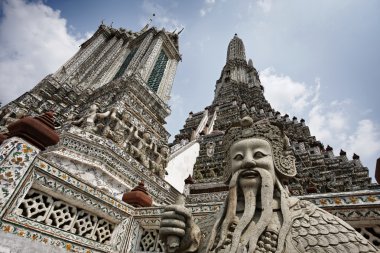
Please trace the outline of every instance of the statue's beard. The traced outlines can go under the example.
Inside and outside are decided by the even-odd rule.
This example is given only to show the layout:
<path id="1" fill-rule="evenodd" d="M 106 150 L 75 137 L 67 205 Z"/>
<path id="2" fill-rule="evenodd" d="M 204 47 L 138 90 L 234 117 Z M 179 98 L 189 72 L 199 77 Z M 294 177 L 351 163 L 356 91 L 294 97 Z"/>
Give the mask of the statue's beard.
<path id="1" fill-rule="evenodd" d="M 258 173 L 261 179 L 261 184 L 257 184 L 241 183 L 244 181 L 249 183 L 249 178 L 243 178 L 242 173 L 246 171 L 242 169 L 234 173 L 231 179 L 229 187 L 229 193 L 226 202 L 225 210 L 218 219 L 212 232 L 208 249 L 215 253 L 224 248 L 224 252 L 229 252 L 233 253 L 238 252 L 243 252 L 254 253 L 258 239 L 270 222 L 273 212 L 272 206 L 274 190 L 274 184 L 272 176 L 266 169 L 256 168 L 252 170 Z M 238 200 L 238 192 L 240 186 L 244 196 L 244 212 L 240 219 L 237 218 L 236 212 Z M 254 219 L 257 206 L 257 193 L 261 193 L 260 199 L 262 211 L 256 223 Z M 231 224 L 235 223 L 236 226 L 232 233 L 232 239 L 231 236 Z"/>

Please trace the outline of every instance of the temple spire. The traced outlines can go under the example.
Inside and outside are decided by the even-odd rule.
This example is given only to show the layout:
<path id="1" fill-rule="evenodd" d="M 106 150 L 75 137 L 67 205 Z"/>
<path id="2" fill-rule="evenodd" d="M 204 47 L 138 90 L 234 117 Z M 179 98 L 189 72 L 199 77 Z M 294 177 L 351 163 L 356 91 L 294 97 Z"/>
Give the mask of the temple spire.
<path id="1" fill-rule="evenodd" d="M 242 40 L 238 37 L 236 33 L 235 34 L 233 38 L 230 42 L 228 46 L 227 57 L 227 62 L 231 60 L 235 60 L 237 59 L 246 61 L 245 48 Z"/>

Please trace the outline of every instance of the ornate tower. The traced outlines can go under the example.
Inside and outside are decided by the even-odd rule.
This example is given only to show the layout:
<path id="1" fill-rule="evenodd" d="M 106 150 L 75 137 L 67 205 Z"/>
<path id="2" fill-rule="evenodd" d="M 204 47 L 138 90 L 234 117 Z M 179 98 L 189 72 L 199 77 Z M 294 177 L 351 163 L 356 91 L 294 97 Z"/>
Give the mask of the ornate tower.
<path id="1" fill-rule="evenodd" d="M 371 227 L 372 215 L 366 215 L 373 211 L 375 199 L 370 197 L 379 192 L 379 185 L 371 185 L 371 179 L 368 175 L 368 169 L 362 165 L 358 155 L 354 155 L 351 161 L 343 150 L 336 156 L 330 146 L 326 147 L 311 134 L 308 127 L 302 118 L 299 122 L 297 117 L 290 118 L 288 114 L 284 115 L 272 108 L 264 96 L 264 88 L 260 81 L 258 73 L 254 67 L 250 58 L 247 62 L 243 41 L 235 34 L 228 46 L 226 63 L 216 84 L 214 99 L 211 104 L 203 111 L 195 113 L 190 112 L 183 129 L 175 137 L 172 149 L 185 154 L 187 148 L 199 142 L 199 154 L 196 158 L 193 168 L 193 178 L 196 183 L 186 185 L 186 190 L 189 194 L 187 199 L 188 203 L 197 204 L 219 202 L 225 199 L 228 188 L 224 183 L 226 179 L 224 174 L 225 160 L 222 140 L 226 130 L 245 116 L 249 116 L 256 120 L 267 119 L 274 121 L 284 129 L 289 139 L 292 151 L 296 158 L 297 174 L 296 178 L 287 183 L 289 191 L 293 194 L 305 199 L 310 198 L 318 205 L 325 208 L 344 219 L 359 227 L 366 226 Z M 363 209 L 353 208 L 350 201 L 346 202 L 353 194 L 374 200 L 363 203 Z M 350 212 L 358 215 L 355 219 L 347 216 Z M 366 209 L 367 214 L 357 214 Z M 371 191 L 371 196 L 366 196 Z M 342 197 L 334 199 L 338 195 Z M 344 212 L 341 208 L 346 208 Z"/>
<path id="2" fill-rule="evenodd" d="M 56 126 L 61 130 L 61 140 L 72 137 L 69 132 L 77 131 L 78 127 L 88 132 L 110 140 L 124 152 L 133 156 L 145 169 L 140 170 L 154 173 L 163 179 L 167 147 L 168 133 L 163 126 L 166 118 L 171 112 L 167 104 L 171 90 L 177 65 L 181 58 L 178 49 L 178 34 L 146 27 L 137 33 L 123 29 L 115 29 L 102 24 L 91 38 L 81 45 L 80 50 L 55 73 L 44 78 L 37 86 L 14 101 L 3 107 L 1 111 L 1 127 L 6 133 L 6 126 L 25 115 L 38 115 L 45 111 L 54 111 L 56 118 Z M 63 141 L 44 155 L 50 159 L 60 163 L 65 160 L 63 151 L 58 147 L 69 143 Z M 131 185 L 123 188 L 119 195 L 126 189 L 132 189 L 138 183 L 130 181 Z"/>
<path id="3" fill-rule="evenodd" d="M 138 32 L 134 32 L 123 29 L 115 29 L 101 24 L 98 29 L 92 37 L 82 44 L 79 51 L 59 69 L 55 74 L 49 75 L 34 88 L 17 99 L 2 108 L 1 117 L 7 119 L 20 117 L 26 109 L 29 114 L 34 113 L 38 114 L 47 110 L 54 110 L 57 116 L 57 120 L 62 123 L 74 116 L 88 102 L 88 98 L 92 97 L 101 90 L 112 89 L 110 86 L 118 84 L 124 91 L 132 87 L 132 83 L 137 83 L 151 95 L 147 96 L 158 105 L 159 113 L 159 121 L 163 122 L 170 111 L 167 105 L 178 63 L 181 58 L 178 49 L 178 35 L 164 30 L 158 31 L 154 28 L 145 28 Z M 107 106 L 112 104 L 106 104 L 102 101 L 103 105 Z M 107 97 L 112 97 L 114 92 Z M 6 124 L 3 119 L 2 125 Z"/>
<path id="4" fill-rule="evenodd" d="M 156 216 L 152 215 L 149 208 L 173 203 L 180 193 L 164 180 L 169 153 L 168 142 L 169 133 L 164 129 L 165 119 L 170 113 L 168 104 L 177 66 L 181 58 L 178 47 L 178 34 L 146 27 L 137 32 L 109 27 L 102 24 L 91 38 L 82 44 L 78 52 L 53 74 L 47 76 L 30 91 L 3 107 L 0 112 L 0 180 L 2 185 L 0 195 L 0 230 L 27 237 L 33 234 L 33 240 L 49 243 L 46 252 L 60 252 L 60 247 L 77 252 L 127 252 L 144 251 L 146 247 L 162 253 L 162 243 L 158 240 Z M 55 142 L 42 141 L 44 131 L 38 128 L 42 120 L 53 115 L 49 113 L 43 117 L 28 117 L 28 121 L 18 120 L 26 115 L 35 116 L 51 110 L 55 115 L 55 129 L 59 137 L 59 142 L 52 146 L 34 144 Z M 29 244 L 17 237 L 0 234 L 8 245 L 24 245 L 24 249 L 35 251 Z M 22 131 L 13 125 L 33 124 L 33 131 Z M 144 244 L 144 235 L 150 238 L 149 245 Z M 54 126 L 49 117 L 50 132 Z"/>

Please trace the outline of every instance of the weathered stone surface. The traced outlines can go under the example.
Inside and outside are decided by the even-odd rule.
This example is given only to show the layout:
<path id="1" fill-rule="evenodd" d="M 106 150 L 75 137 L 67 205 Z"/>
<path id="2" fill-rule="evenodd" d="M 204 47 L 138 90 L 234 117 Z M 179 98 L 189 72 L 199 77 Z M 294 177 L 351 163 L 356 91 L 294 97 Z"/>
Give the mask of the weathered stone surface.
<path id="1" fill-rule="evenodd" d="M 0 253 L 29 253 L 33 252 L 46 253 L 67 253 L 67 249 L 58 248 L 52 245 L 43 245 L 39 242 L 35 242 L 31 240 L 26 239 L 14 234 L 11 234 L 0 231 Z"/>

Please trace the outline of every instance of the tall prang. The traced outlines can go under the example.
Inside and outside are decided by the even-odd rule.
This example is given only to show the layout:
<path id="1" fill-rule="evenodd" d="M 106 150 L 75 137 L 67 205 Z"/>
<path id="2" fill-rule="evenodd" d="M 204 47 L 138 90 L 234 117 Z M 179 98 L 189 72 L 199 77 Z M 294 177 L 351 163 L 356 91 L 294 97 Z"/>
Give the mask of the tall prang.
<path id="1" fill-rule="evenodd" d="M 43 155 L 62 164 L 64 154 L 62 149 L 58 148 L 61 144 L 66 145 L 72 141 L 70 133 L 82 130 L 101 137 L 105 140 L 109 140 L 124 152 L 129 154 L 145 167 L 146 171 L 153 172 L 163 179 L 165 175 L 163 157 L 168 149 L 167 142 L 170 134 L 164 129 L 165 119 L 170 113 L 170 109 L 167 104 L 170 94 L 177 66 L 181 57 L 178 50 L 178 34 L 152 28 L 144 27 L 140 32 L 133 32 L 122 28 L 116 29 L 102 24 L 90 39 L 82 44 L 78 52 L 53 74 L 47 76 L 31 90 L 2 108 L 1 114 L 1 125 L 5 132 L 9 124 L 26 115 L 37 115 L 47 111 L 53 111 L 55 115 L 55 123 L 61 134 L 61 143 Z M 132 189 L 132 185 L 121 190 Z M 58 154 L 60 158 L 53 158 Z"/>
<path id="2" fill-rule="evenodd" d="M 292 152 L 296 158 L 297 176 L 286 183 L 290 193 L 311 201 L 347 221 L 372 240 L 377 246 L 380 241 L 374 233 L 368 232 L 378 229 L 378 225 L 373 224 L 373 220 L 380 215 L 376 210 L 379 203 L 377 197 L 380 192 L 379 186 L 371 183 L 367 168 L 363 166 L 358 155 L 354 154 L 353 159 L 348 158 L 345 151 L 341 150 L 338 156 L 334 155 L 332 147 L 324 145 L 312 135 L 304 119 L 298 120 L 296 116 L 292 118 L 287 114 L 283 115 L 274 109 L 264 97 L 264 87 L 260 81 L 258 72 L 255 68 L 251 59 L 247 61 L 243 41 L 235 34 L 228 46 L 226 63 L 219 78 L 216 82 L 214 98 L 211 104 L 202 111 L 196 113 L 190 112 L 183 128 L 175 137 L 172 148 L 174 152 L 171 156 L 186 154 L 187 147 L 191 147 L 198 143 L 199 151 L 194 162 L 192 170 L 187 168 L 187 171 L 192 172 L 192 180 L 187 179 L 185 190 L 188 194 L 187 203 L 194 205 L 201 206 L 207 203 L 219 203 L 226 198 L 228 187 L 225 183 L 226 177 L 224 170 L 226 166 L 223 137 L 228 128 L 239 123 L 243 117 L 249 116 L 256 121 L 265 119 L 273 121 L 283 129 L 288 137 Z M 359 204 L 360 198 L 360 207 L 354 206 Z M 201 221 L 201 217 L 196 217 Z"/>
<path id="3" fill-rule="evenodd" d="M 162 252 L 163 247 L 158 237 L 158 210 L 152 208 L 173 203 L 180 193 L 163 179 L 167 173 L 165 169 L 169 159 L 168 134 L 164 126 L 165 119 L 171 112 L 168 104 L 177 66 L 181 58 L 178 45 L 178 33 L 147 26 L 136 33 L 122 28 L 116 29 L 102 24 L 90 39 L 82 44 L 78 52 L 53 74 L 47 76 L 31 90 L 3 107 L 0 112 L 0 179 L 2 187 L 0 193 L 0 228 L 1 246 L 24 252 L 42 252 L 21 237 L 25 237 L 47 244 L 45 252 L 61 252 L 61 248 L 77 252 L 148 252 L 150 248 L 157 252 Z"/>
<path id="4" fill-rule="evenodd" d="M 363 167 L 357 155 L 350 161 L 343 150 L 337 158 L 333 153 L 331 147 L 326 147 L 311 134 L 303 119 L 298 121 L 296 117 L 290 118 L 288 114 L 282 115 L 271 106 L 264 96 L 264 88 L 260 81 L 258 73 L 254 67 L 251 59 L 246 60 L 244 43 L 236 34 L 228 46 L 226 63 L 216 84 L 214 99 L 211 105 L 205 108 L 204 112 L 191 113 L 186 121 L 185 126 L 175 138 L 174 144 L 180 143 L 184 139 L 197 139 L 200 143 L 200 154 L 194 167 L 194 179 L 199 182 L 218 181 L 223 181 L 223 160 L 220 140 L 226 130 L 232 125 L 236 124 L 245 116 L 250 116 L 256 120 L 267 119 L 278 122 L 284 129 L 289 139 L 297 159 L 298 175 L 296 180 L 289 183 L 289 188 L 295 195 L 313 193 L 337 192 L 368 189 L 371 182 L 367 168 Z"/>
<path id="5" fill-rule="evenodd" d="M 103 110 L 114 101 L 111 97 L 118 93 L 114 88 L 127 90 L 135 87 L 137 82 L 146 90 L 145 93 L 150 94 L 151 103 L 154 107 L 149 109 L 158 110 L 158 121 L 162 123 L 170 111 L 166 103 L 169 99 L 177 65 L 181 57 L 178 51 L 178 38 L 177 34 L 146 27 L 137 33 L 122 28 L 115 29 L 102 24 L 91 38 L 82 44 L 79 51 L 56 72 L 42 80 L 37 86 L 14 101 L 2 108 L 2 125 L 6 125 L 5 120 L 21 117 L 26 111 L 37 114 L 52 109 L 56 114 L 58 122 L 62 122 L 75 116 L 83 107 L 86 103 L 99 100 Z M 107 89 L 112 92 L 106 94 L 108 103 L 98 97 Z"/>

